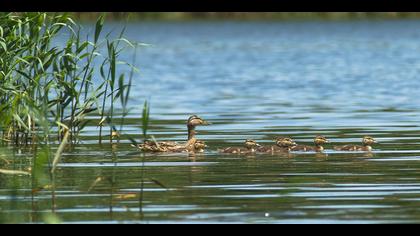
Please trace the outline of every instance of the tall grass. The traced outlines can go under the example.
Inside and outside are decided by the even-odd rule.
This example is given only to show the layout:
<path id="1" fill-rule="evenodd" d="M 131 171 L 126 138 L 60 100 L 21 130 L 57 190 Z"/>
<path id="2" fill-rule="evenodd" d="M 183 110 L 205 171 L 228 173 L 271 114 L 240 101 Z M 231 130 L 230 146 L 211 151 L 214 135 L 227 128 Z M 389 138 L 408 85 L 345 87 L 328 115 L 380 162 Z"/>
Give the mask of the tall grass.
<path id="1" fill-rule="evenodd" d="M 93 119 L 86 119 L 87 116 L 96 115 L 102 118 L 97 123 L 99 130 L 99 142 L 102 141 L 105 117 L 109 117 L 112 121 L 115 107 L 114 103 L 120 101 L 125 107 L 132 82 L 128 83 L 124 73 L 118 74 L 120 65 L 132 67 L 129 63 L 119 60 L 120 53 L 128 47 L 134 48 L 134 44 L 123 37 L 124 30 L 114 39 L 110 38 L 111 33 L 101 38 L 104 22 L 104 15 L 100 16 L 96 23 L 93 39 L 82 39 L 81 26 L 77 24 L 66 14 L 28 13 L 15 14 L 11 13 L 0 14 L 0 133 L 3 142 L 13 143 L 17 145 L 26 145 L 40 142 L 44 143 L 61 142 L 65 134 L 69 131 L 69 144 L 78 142 L 80 134 L 86 126 Z M 56 38 L 66 36 L 66 42 L 60 46 L 55 43 Z M 110 135 L 113 129 L 109 127 Z"/>
<path id="2" fill-rule="evenodd" d="M 123 118 L 128 112 L 127 106 L 135 67 L 119 59 L 122 52 L 129 47 L 137 50 L 137 45 L 124 38 L 124 28 L 115 39 L 109 34 L 103 36 L 104 16 L 100 16 L 96 23 L 92 40 L 82 34 L 82 27 L 66 14 L 28 13 L 0 13 L 0 135 L 2 143 L 12 144 L 18 148 L 27 147 L 32 148 L 31 172 L 0 169 L 2 174 L 23 175 L 30 175 L 32 186 L 32 202 L 36 203 L 36 193 L 48 186 L 51 191 L 51 208 L 53 214 L 55 207 L 55 174 L 63 152 L 68 145 L 78 143 L 82 132 L 87 125 L 98 125 L 98 142 L 103 140 L 102 136 L 109 136 L 102 131 L 108 128 L 111 143 L 115 129 L 113 124 L 115 103 L 120 102 L 123 109 Z M 130 68 L 129 76 L 121 72 L 121 66 Z M 59 143 L 58 150 L 53 153 L 51 145 Z M 55 215 L 47 215 L 49 220 L 56 221 Z M 101 117 L 93 119 L 88 116 Z M 60 44 L 56 42 L 63 42 L 64 37 L 65 43 Z M 124 128 L 122 123 L 120 129 Z"/>

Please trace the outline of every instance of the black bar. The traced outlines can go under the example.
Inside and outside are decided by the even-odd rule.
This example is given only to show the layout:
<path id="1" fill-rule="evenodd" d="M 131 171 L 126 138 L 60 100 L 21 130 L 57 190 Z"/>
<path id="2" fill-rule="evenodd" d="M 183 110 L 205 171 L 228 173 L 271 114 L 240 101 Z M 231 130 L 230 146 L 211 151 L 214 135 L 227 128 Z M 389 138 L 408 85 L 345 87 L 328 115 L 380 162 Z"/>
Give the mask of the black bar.
<path id="1" fill-rule="evenodd" d="M 1 0 L 1 7 L 2 11 L 102 11 L 114 11 L 165 12 L 169 11 L 180 12 L 186 11 L 209 12 L 231 11 L 244 12 L 266 11 L 270 12 L 279 11 L 286 12 L 305 11 L 321 11 L 325 12 L 332 11 L 339 12 L 343 11 L 358 12 L 374 11 L 379 12 L 411 11 L 416 11 L 420 10 L 420 4 L 416 4 L 414 0 L 363 0 L 334 0 L 253 0 L 101 0 L 73 0 L 69 1 L 61 0 Z"/>

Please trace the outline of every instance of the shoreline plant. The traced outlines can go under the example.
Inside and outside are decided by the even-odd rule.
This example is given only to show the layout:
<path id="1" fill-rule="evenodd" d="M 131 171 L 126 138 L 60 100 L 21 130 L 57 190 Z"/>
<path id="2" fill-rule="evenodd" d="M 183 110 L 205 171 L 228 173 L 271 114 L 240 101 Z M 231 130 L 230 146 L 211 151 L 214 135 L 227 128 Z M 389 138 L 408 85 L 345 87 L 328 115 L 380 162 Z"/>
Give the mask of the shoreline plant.
<path id="1" fill-rule="evenodd" d="M 126 107 L 131 84 L 132 72 L 128 77 L 121 67 L 127 67 L 132 71 L 136 70 L 133 65 L 119 59 L 122 52 L 130 48 L 134 51 L 135 45 L 124 37 L 124 28 L 115 39 L 111 38 L 111 33 L 102 36 L 104 21 L 104 15 L 100 16 L 96 22 L 93 39 L 83 35 L 81 26 L 74 22 L 68 14 L 32 13 L 0 13 L 0 134 L 2 142 L 22 146 L 41 143 L 60 143 L 68 131 L 68 143 L 73 144 L 78 142 L 80 134 L 87 125 L 98 125 L 98 141 L 102 143 L 105 125 L 112 123 L 115 112 L 115 102 L 120 101 L 122 106 Z M 59 37 L 65 37 L 65 43 L 58 45 L 55 40 Z M 109 125 L 109 136 L 112 143 L 112 127 Z"/>

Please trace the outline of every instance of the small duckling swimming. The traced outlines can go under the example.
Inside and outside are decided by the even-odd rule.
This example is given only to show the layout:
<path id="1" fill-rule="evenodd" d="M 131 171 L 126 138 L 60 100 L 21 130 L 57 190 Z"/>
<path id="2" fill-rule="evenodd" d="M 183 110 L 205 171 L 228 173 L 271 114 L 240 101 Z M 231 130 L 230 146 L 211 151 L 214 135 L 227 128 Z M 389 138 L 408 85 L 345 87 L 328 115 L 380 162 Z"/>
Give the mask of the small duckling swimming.
<path id="1" fill-rule="evenodd" d="M 276 145 L 268 146 L 264 146 L 257 149 L 257 152 L 272 153 L 288 153 L 291 149 L 292 147 L 297 145 L 295 141 L 294 142 L 291 138 L 285 137 L 279 137 L 275 139 L 275 141 Z"/>
<path id="2" fill-rule="evenodd" d="M 205 125 L 209 125 L 210 123 L 201 118 L 196 115 L 191 115 L 187 121 L 188 135 L 188 139 L 185 144 L 181 144 L 176 142 L 170 141 L 155 142 L 153 141 L 146 141 L 142 144 L 138 145 L 139 149 L 146 152 L 177 152 L 182 149 L 187 150 L 195 150 L 195 143 L 198 141 L 195 137 L 196 132 L 195 130 L 196 126 Z"/>
<path id="3" fill-rule="evenodd" d="M 291 149 L 291 151 L 302 151 L 304 152 L 309 151 L 322 152 L 324 151 L 324 147 L 322 145 L 326 143 L 329 143 L 328 139 L 323 136 L 319 135 L 317 136 L 316 136 L 314 140 L 315 146 L 299 145 L 293 146 Z"/>
<path id="4" fill-rule="evenodd" d="M 338 146 L 334 146 L 334 150 L 341 151 L 365 151 L 369 152 L 373 150 L 372 149 L 371 145 L 376 144 L 377 142 L 375 139 L 369 136 L 365 136 L 364 138 L 363 136 L 362 142 L 363 146 L 357 145 L 350 145 Z"/>
<path id="5" fill-rule="evenodd" d="M 141 150 L 145 152 L 164 152 L 175 151 L 178 149 L 182 148 L 182 145 L 179 144 L 175 142 L 169 141 L 160 142 L 156 142 L 148 140 L 147 139 L 144 143 L 139 145 L 138 148 Z"/>
<path id="6" fill-rule="evenodd" d="M 205 142 L 201 140 L 196 140 L 196 142 L 194 144 L 194 148 L 192 149 L 187 150 L 188 152 L 203 153 L 205 148 L 209 147 L 205 144 Z"/>
<path id="7" fill-rule="evenodd" d="M 219 152 L 224 153 L 240 154 L 251 153 L 255 153 L 256 151 L 255 147 L 261 147 L 255 140 L 247 139 L 244 143 L 245 148 L 237 147 L 230 147 L 220 150 L 219 151 Z"/>
<path id="8" fill-rule="evenodd" d="M 195 143 L 187 148 L 185 146 L 179 145 L 171 145 L 174 143 L 168 142 L 158 142 L 158 144 L 155 143 L 151 141 L 147 140 L 144 144 L 143 151 L 154 152 L 200 152 L 200 153 L 204 152 L 204 149 L 208 147 L 205 143 L 205 142 L 200 140 L 196 140 Z"/>

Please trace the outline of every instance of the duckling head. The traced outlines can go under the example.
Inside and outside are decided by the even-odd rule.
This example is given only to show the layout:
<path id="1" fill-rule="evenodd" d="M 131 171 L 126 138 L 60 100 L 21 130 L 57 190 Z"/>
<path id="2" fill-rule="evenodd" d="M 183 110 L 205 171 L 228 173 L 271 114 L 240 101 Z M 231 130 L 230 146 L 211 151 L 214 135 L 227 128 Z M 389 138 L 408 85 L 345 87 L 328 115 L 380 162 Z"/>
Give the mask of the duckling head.
<path id="1" fill-rule="evenodd" d="M 247 139 L 244 144 L 247 149 L 252 149 L 256 147 L 261 147 L 261 145 L 256 142 L 257 141 L 251 139 Z"/>
<path id="2" fill-rule="evenodd" d="M 292 147 L 297 145 L 295 141 L 294 142 L 291 138 L 285 137 L 277 137 L 275 141 L 277 146 L 287 148 Z"/>
<path id="3" fill-rule="evenodd" d="M 329 140 L 325 137 L 321 135 L 319 135 L 315 137 L 314 142 L 316 145 L 323 145 L 321 144 L 329 143 Z"/>
<path id="4" fill-rule="evenodd" d="M 187 125 L 190 126 L 194 127 L 200 125 L 209 125 L 210 123 L 205 120 L 201 118 L 196 115 L 191 115 L 193 116 L 190 116 L 187 122 Z"/>
<path id="5" fill-rule="evenodd" d="M 204 141 L 198 140 L 194 143 L 194 148 L 197 150 L 202 150 L 207 147 L 208 147 L 205 143 Z"/>
<path id="6" fill-rule="evenodd" d="M 362 143 L 365 145 L 372 145 L 378 143 L 375 139 L 369 136 L 364 136 L 366 137 L 363 137 Z"/>

